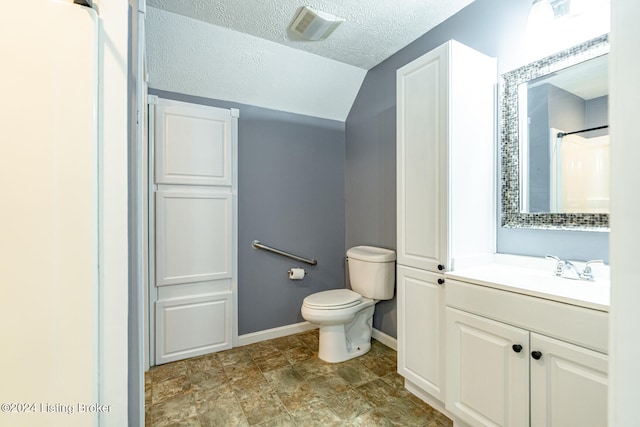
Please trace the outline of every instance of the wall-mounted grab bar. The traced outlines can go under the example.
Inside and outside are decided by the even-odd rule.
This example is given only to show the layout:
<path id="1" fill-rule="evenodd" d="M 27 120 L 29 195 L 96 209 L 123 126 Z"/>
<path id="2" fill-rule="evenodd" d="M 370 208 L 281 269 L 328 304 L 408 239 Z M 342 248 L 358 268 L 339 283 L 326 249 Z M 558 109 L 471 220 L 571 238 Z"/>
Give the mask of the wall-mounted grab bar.
<path id="1" fill-rule="evenodd" d="M 261 243 L 257 240 L 254 240 L 252 243 L 253 248 L 266 250 L 277 254 L 297 260 L 303 262 L 307 263 L 311 265 L 317 265 L 317 260 L 313 259 L 304 258 L 281 250 L 268 246 Z"/>

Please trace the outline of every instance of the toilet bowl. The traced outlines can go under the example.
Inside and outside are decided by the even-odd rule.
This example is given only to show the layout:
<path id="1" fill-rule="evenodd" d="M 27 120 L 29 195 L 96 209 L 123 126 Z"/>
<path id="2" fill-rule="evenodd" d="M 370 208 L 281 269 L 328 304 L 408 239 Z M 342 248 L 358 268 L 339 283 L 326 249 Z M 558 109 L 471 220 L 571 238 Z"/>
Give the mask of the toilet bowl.
<path id="1" fill-rule="evenodd" d="M 376 304 L 380 299 L 392 299 L 395 281 L 395 252 L 388 249 L 366 246 L 358 246 L 347 250 L 347 258 L 349 265 L 349 275 L 352 289 L 336 289 L 319 292 L 308 296 L 304 299 L 301 309 L 302 317 L 309 322 L 319 326 L 319 358 L 330 363 L 342 362 L 362 355 L 369 351 L 371 344 L 372 320 Z"/>

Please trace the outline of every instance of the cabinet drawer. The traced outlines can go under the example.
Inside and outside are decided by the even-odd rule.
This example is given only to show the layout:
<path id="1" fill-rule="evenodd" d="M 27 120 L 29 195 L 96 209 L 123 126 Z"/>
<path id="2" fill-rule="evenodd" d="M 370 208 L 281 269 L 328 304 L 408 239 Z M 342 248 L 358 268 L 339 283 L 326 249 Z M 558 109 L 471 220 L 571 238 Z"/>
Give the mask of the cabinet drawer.
<path id="1" fill-rule="evenodd" d="M 452 307 L 516 326 L 569 342 L 603 353 L 607 353 L 608 343 L 608 313 L 521 294 L 486 287 L 448 279 L 446 283 L 446 305 Z"/>

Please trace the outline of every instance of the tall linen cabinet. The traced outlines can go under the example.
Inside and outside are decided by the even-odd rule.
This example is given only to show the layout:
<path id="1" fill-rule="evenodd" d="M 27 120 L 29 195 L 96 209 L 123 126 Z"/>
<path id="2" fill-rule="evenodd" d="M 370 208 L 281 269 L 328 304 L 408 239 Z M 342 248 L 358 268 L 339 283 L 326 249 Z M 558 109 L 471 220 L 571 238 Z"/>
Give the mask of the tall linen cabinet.
<path id="1" fill-rule="evenodd" d="M 444 294 L 446 285 L 443 273 L 457 267 L 488 258 L 495 250 L 495 169 L 496 87 L 497 75 L 496 60 L 455 41 L 451 40 L 397 70 L 397 278 L 398 300 L 398 371 L 405 379 L 405 387 L 426 401 L 441 407 L 444 400 L 445 350 L 445 323 Z"/>

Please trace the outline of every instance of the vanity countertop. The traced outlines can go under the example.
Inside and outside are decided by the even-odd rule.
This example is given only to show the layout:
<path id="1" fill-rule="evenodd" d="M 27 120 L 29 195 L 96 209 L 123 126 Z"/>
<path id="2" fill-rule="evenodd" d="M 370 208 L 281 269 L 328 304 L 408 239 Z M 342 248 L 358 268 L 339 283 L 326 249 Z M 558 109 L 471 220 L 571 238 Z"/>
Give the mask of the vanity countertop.
<path id="1" fill-rule="evenodd" d="M 446 277 L 465 282 L 532 296 L 602 311 L 608 312 L 610 303 L 610 291 L 609 266 L 603 265 L 593 265 L 594 281 L 575 280 L 562 277 L 556 277 L 553 273 L 554 261 L 538 258 L 510 255 L 495 254 L 491 262 L 470 266 L 463 267 L 446 273 Z M 584 267 L 584 262 L 573 262 L 580 271 Z"/>

